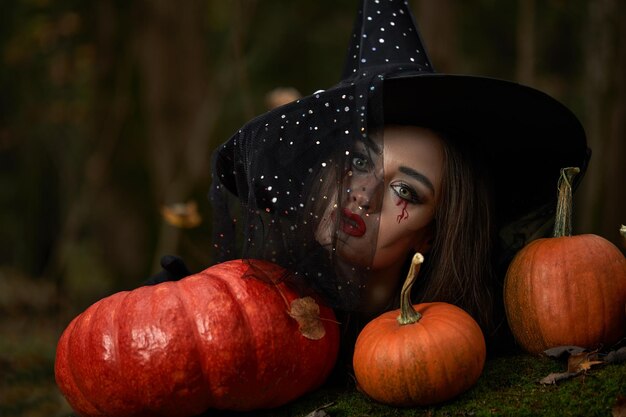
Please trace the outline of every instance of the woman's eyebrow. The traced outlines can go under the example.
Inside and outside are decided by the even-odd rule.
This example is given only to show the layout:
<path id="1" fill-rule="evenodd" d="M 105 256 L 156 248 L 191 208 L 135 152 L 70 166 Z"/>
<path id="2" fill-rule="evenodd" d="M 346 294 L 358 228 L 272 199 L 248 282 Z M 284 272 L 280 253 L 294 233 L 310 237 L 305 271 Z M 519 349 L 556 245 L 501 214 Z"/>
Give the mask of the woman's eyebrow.
<path id="1" fill-rule="evenodd" d="M 413 169 L 409 167 L 404 166 L 400 166 L 399 171 L 413 178 L 422 183 L 431 191 L 434 196 L 435 194 L 435 190 L 433 185 L 431 181 L 424 175 Z"/>

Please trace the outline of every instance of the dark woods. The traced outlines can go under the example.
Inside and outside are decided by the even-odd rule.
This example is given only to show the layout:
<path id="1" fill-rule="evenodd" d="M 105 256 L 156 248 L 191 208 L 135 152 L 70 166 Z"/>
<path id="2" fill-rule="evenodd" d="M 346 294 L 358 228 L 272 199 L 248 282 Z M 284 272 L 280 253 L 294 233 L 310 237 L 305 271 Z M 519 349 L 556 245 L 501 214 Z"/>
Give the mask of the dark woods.
<path id="1" fill-rule="evenodd" d="M 0 71 L 0 242 L 0 272 L 4 276 L 23 276 L 50 284 L 79 310 L 105 294 L 137 286 L 157 270 L 160 255 L 175 252 L 184 258 L 193 272 L 208 266 L 211 260 L 210 226 L 211 209 L 207 202 L 211 151 L 248 120 L 267 109 L 266 96 L 277 87 L 293 87 L 305 95 L 338 81 L 347 46 L 344 42 L 351 30 L 355 3 L 350 1 L 287 2 L 276 0 L 155 2 L 14 0 L 3 5 L 0 27 L 1 60 Z M 618 0 L 535 1 L 499 2 L 483 0 L 466 1 L 411 1 L 428 51 L 438 72 L 469 73 L 517 80 L 548 92 L 571 107 L 585 125 L 593 155 L 586 177 L 576 197 L 574 233 L 599 233 L 625 250 L 618 233 L 626 212 L 623 184 L 626 172 L 626 27 L 619 22 L 626 13 L 626 5 Z M 162 209 L 195 200 L 200 221 L 189 228 L 174 227 L 163 219 Z"/>

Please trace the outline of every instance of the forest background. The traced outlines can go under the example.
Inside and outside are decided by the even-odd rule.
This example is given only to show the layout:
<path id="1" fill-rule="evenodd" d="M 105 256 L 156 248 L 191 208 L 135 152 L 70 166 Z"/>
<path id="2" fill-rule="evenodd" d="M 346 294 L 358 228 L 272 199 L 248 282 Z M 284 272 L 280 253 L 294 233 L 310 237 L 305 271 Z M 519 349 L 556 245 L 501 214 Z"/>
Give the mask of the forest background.
<path id="1" fill-rule="evenodd" d="M 53 415 L 60 412 L 51 372 L 56 340 L 69 319 L 102 296 L 135 287 L 159 269 L 159 257 L 172 252 L 182 256 L 194 272 L 211 265 L 211 209 L 207 199 L 211 152 L 248 120 L 268 109 L 268 94 L 278 88 L 294 88 L 304 96 L 338 82 L 354 17 L 356 1 L 213 0 L 153 1 L 3 0 L 0 26 L 0 314 L 0 411 L 31 410 L 31 415 Z M 569 106 L 584 124 L 593 156 L 585 178 L 575 197 L 575 233 L 598 233 L 626 250 L 618 231 L 626 219 L 626 2 L 619 0 L 411 0 L 428 52 L 438 72 L 464 73 L 510 79 L 544 90 Z M 163 206 L 194 201 L 203 221 L 189 229 L 174 227 L 162 217 Z M 40 369 L 36 377 L 50 383 L 37 391 L 19 384 L 23 369 Z"/>

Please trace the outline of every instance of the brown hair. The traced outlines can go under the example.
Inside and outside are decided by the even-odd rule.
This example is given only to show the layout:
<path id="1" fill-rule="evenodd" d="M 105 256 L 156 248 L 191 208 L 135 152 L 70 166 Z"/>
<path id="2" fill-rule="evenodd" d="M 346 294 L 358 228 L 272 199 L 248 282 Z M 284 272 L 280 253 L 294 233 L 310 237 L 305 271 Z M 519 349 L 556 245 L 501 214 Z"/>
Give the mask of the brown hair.
<path id="1" fill-rule="evenodd" d="M 423 301 L 443 301 L 455 304 L 464 309 L 474 317 L 486 333 L 493 331 L 493 269 L 491 257 L 493 236 L 492 213 L 492 197 L 487 176 L 472 151 L 455 142 L 447 135 L 437 132 L 444 139 L 444 171 L 442 181 L 442 196 L 435 212 L 435 230 L 433 244 L 426 258 L 428 263 L 424 266 L 425 278 L 417 296 Z"/>

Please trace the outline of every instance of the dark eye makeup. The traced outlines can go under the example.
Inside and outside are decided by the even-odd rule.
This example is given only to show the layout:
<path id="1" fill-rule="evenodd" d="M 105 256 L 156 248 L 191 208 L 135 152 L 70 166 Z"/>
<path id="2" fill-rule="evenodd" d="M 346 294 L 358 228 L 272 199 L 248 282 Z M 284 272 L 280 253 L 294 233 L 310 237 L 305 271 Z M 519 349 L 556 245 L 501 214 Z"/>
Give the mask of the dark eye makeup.
<path id="1" fill-rule="evenodd" d="M 390 186 L 396 195 L 400 198 L 412 204 L 421 204 L 424 202 L 424 198 L 411 186 L 401 181 L 397 181 L 390 184 Z"/>

